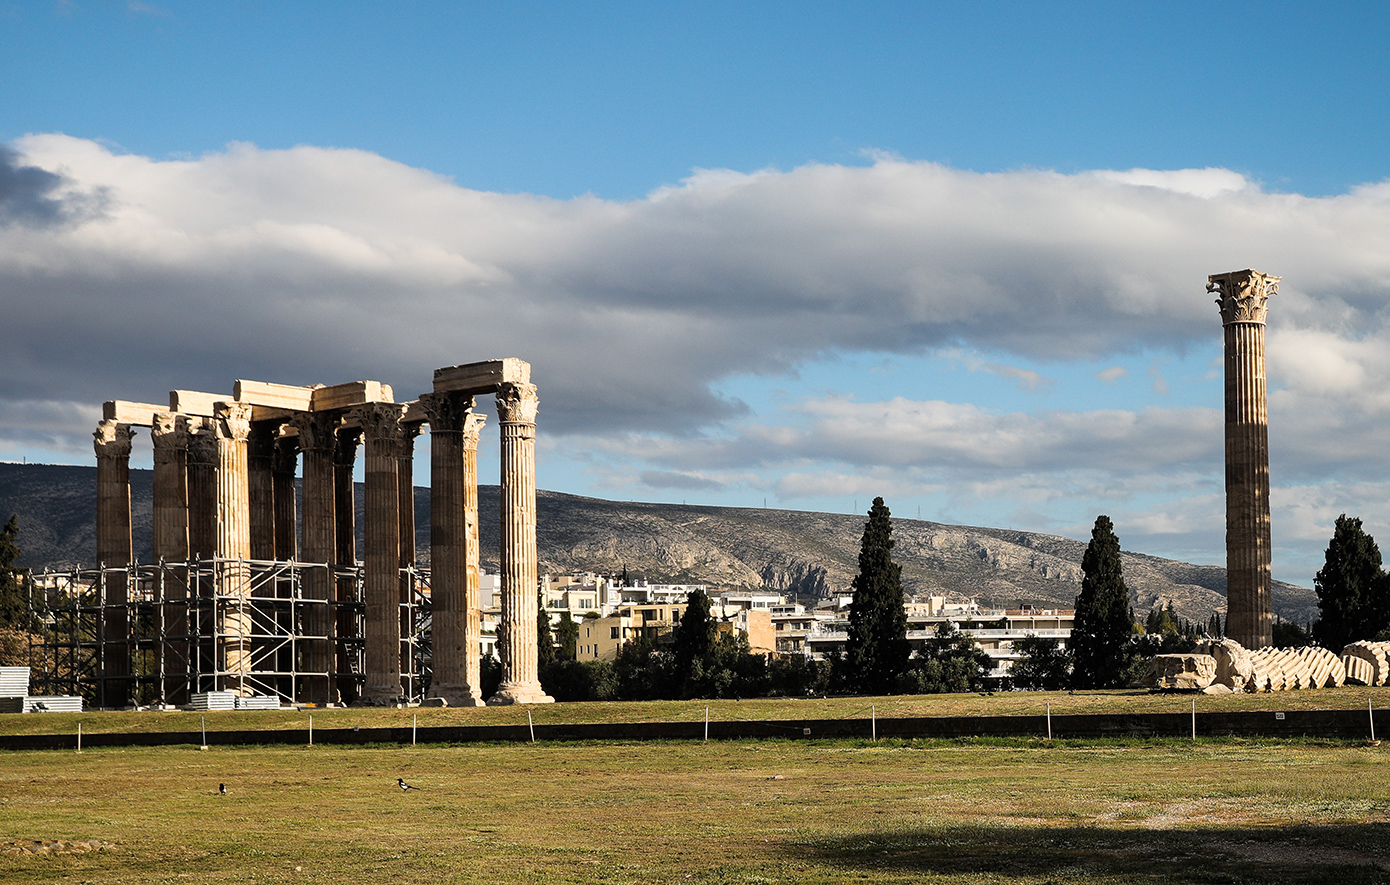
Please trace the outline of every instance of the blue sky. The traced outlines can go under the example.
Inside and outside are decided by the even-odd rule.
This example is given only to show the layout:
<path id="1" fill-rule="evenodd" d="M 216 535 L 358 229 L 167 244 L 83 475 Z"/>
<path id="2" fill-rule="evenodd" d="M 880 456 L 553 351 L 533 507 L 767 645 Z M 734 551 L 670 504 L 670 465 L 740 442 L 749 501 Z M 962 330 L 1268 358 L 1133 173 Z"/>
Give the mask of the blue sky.
<path id="1" fill-rule="evenodd" d="M 309 384 L 375 376 L 409 399 L 427 388 L 430 367 L 508 354 L 532 360 L 542 392 L 541 486 L 600 497 L 849 511 L 881 493 L 899 515 L 1085 536 L 1097 512 L 1110 513 L 1126 547 L 1201 562 L 1222 561 L 1219 314 L 1204 291 L 1205 274 L 1251 266 L 1286 277 L 1269 321 L 1275 577 L 1309 585 L 1337 513 L 1361 514 L 1372 532 L 1390 529 L 1384 438 L 1390 421 L 1389 189 L 1389 12 L 1375 4 L 755 4 L 0 3 L 0 295 L 11 318 L 0 338 L 0 458 L 89 463 L 93 411 L 103 398 L 158 399 L 171 387 L 229 388 L 233 377 Z"/>

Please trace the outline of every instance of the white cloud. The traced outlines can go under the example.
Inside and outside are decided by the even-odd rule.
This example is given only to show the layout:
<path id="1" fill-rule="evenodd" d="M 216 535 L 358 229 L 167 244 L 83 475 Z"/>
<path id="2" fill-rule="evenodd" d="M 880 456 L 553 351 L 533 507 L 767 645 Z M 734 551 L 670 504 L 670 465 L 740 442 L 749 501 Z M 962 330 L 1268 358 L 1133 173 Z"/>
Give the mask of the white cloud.
<path id="1" fill-rule="evenodd" d="M 266 152 L 245 144 L 193 160 L 155 161 L 66 136 L 40 135 L 15 143 L 25 162 L 63 177 L 74 192 L 106 194 L 105 215 L 59 229 L 12 226 L 0 233 L 0 283 L 20 307 L 0 336 L 0 345 L 47 370 L 36 373 L 0 365 L 0 391 L 35 398 L 146 398 L 172 385 L 215 387 L 246 374 L 307 383 L 378 375 L 410 394 L 426 387 L 430 367 L 507 351 L 533 359 L 553 431 L 609 426 L 686 430 L 737 414 L 737 406 L 712 395 L 709 385 L 727 374 L 781 372 L 832 349 L 911 353 L 951 342 L 1061 360 L 1215 336 L 1216 311 L 1202 288 L 1207 272 L 1251 264 L 1284 273 L 1287 283 L 1272 313 L 1280 329 L 1328 331 L 1331 360 L 1346 336 L 1314 308 L 1330 302 L 1339 320 L 1371 343 L 1385 343 L 1385 289 L 1390 286 L 1390 189 L 1376 186 L 1321 200 L 1263 192 L 1218 170 L 1067 175 L 1034 170 L 983 175 L 883 156 L 870 167 L 811 165 L 786 172 L 703 171 L 633 202 L 480 193 L 363 151 L 310 148 Z M 1002 362 L 979 367 L 1039 388 L 1048 380 Z M 63 328 L 69 359 L 54 360 L 45 342 Z"/>
<path id="2" fill-rule="evenodd" d="M 482 192 L 364 151 L 304 147 L 272 152 L 241 143 L 199 158 L 159 161 L 58 134 L 23 137 L 2 158 L 26 189 L 1 189 L 0 284 L 6 311 L 0 330 L 0 442 L 12 446 L 41 437 L 51 451 L 87 452 L 93 411 L 104 398 L 159 399 L 172 387 L 227 390 L 235 377 L 304 384 L 379 377 L 407 398 L 427 389 L 433 367 L 510 354 L 533 361 L 544 429 L 602 460 L 631 459 L 632 470 L 612 479 L 635 488 L 773 487 L 794 494 L 841 494 L 888 477 L 944 499 L 996 493 L 1026 502 L 1091 491 L 1133 501 L 1148 533 L 1183 532 L 1201 520 L 1156 496 L 1170 473 L 1219 474 L 1222 418 L 1215 408 L 1096 408 L 1021 362 L 1163 357 L 1220 338 L 1219 316 L 1204 287 L 1207 274 L 1251 266 L 1285 277 L 1271 308 L 1267 342 L 1275 481 L 1315 488 L 1386 474 L 1390 371 L 1390 182 L 1323 199 L 1273 193 L 1227 169 L 971 173 L 878 153 L 868 167 L 813 164 L 786 171 L 699 170 L 684 181 L 628 202 Z M 1028 412 L 979 404 L 885 396 L 874 402 L 827 396 L 794 400 L 780 414 L 761 414 L 714 391 L 721 379 L 786 373 L 832 355 L 917 356 L 945 348 L 958 352 L 968 369 L 1004 376 L 1057 408 Z M 1094 376 L 1109 385 L 1129 374 L 1114 364 Z"/>
<path id="3" fill-rule="evenodd" d="M 1137 168 L 1125 171 L 1104 170 L 1092 173 L 1097 179 L 1124 184 L 1156 188 L 1176 193 L 1210 199 L 1253 187 L 1243 175 L 1226 169 L 1214 168 L 1163 171 Z"/>
<path id="4" fill-rule="evenodd" d="M 960 362 L 970 372 L 982 372 L 1014 380 L 1020 390 L 1031 392 L 1052 387 L 1056 383 L 1054 379 L 1048 378 L 1033 370 L 1011 365 L 993 362 L 983 359 L 977 354 L 956 348 L 947 348 L 940 353 L 942 357 Z"/>

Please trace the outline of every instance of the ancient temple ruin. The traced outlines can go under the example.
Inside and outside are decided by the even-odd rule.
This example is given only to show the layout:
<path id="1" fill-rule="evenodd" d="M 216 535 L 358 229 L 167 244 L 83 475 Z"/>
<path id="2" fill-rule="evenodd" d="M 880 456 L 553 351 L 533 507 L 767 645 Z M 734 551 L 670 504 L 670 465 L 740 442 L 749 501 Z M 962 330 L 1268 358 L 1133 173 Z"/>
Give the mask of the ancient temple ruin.
<path id="1" fill-rule="evenodd" d="M 526 361 L 511 358 L 436 369 L 431 391 L 410 402 L 395 403 L 391 386 L 371 381 L 310 388 L 237 380 L 230 395 L 174 390 L 167 405 L 110 400 L 96 432 L 98 571 L 73 592 L 89 594 L 85 611 L 98 614 L 87 643 L 103 707 L 134 703 L 137 685 L 160 703 L 183 703 L 199 691 L 273 694 L 294 702 L 391 704 L 421 699 L 421 635 L 428 635 L 428 697 L 450 705 L 481 705 L 477 448 L 485 417 L 474 410 L 476 396 L 495 395 L 501 435 L 501 620 L 497 642 L 503 678 L 490 704 L 548 703 L 537 673 L 537 597 L 535 425 L 539 400 Z M 135 564 L 132 550 L 129 460 L 135 428 L 148 428 L 153 442 L 153 564 Z M 431 443 L 430 569 L 416 567 L 413 480 L 414 441 L 427 424 Z M 359 445 L 365 459 L 364 551 L 357 558 L 353 469 Z M 296 504 L 296 471 L 302 474 L 302 514 Z"/>
<path id="2" fill-rule="evenodd" d="M 1280 278 L 1248 269 L 1208 276 L 1207 292 L 1216 293 L 1224 328 L 1227 587 L 1228 617 L 1226 634 L 1246 648 L 1259 649 L 1272 645 L 1271 548 L 1268 422 L 1264 346 L 1264 336 L 1268 298 L 1276 292 Z"/>

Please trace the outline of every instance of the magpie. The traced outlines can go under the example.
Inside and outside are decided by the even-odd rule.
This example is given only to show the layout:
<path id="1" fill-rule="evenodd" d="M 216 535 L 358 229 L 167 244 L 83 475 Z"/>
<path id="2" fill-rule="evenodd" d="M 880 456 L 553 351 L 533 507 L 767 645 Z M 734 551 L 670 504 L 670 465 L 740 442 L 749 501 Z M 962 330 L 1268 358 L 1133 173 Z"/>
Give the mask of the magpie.
<path id="1" fill-rule="evenodd" d="M 418 788 L 406 783 L 402 778 L 398 778 L 397 781 L 398 786 L 404 791 L 417 790 L 421 788 Z"/>
<path id="2" fill-rule="evenodd" d="M 218 791 L 220 795 L 227 795 L 227 788 L 225 783 L 219 783 Z"/>

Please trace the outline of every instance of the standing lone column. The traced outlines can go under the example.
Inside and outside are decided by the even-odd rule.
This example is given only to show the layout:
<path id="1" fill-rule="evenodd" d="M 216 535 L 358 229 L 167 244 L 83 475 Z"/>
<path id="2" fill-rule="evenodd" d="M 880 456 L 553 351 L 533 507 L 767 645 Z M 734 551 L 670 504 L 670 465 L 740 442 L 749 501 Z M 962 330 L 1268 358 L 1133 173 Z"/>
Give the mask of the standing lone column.
<path id="1" fill-rule="evenodd" d="M 107 420 L 101 422 L 94 433 L 94 447 L 97 460 L 97 561 L 102 569 L 125 569 L 132 561 L 131 510 L 129 479 L 129 460 L 133 430 L 127 425 Z M 131 702 L 131 662 L 129 640 L 128 575 L 120 571 L 104 572 L 105 602 L 103 625 L 103 659 L 99 663 L 98 705 L 104 707 L 124 707 Z"/>
<path id="2" fill-rule="evenodd" d="M 429 418 L 431 447 L 431 614 L 432 676 L 429 697 L 443 699 L 449 706 L 477 706 L 483 703 L 477 677 L 477 634 L 469 638 L 469 613 L 478 607 L 468 593 L 468 556 L 470 542 L 466 517 L 467 481 L 465 433 L 472 417 L 473 397 L 448 393 L 426 393 L 419 399 Z"/>
<path id="3" fill-rule="evenodd" d="M 379 705 L 398 703 L 402 696 L 400 640 L 401 620 L 399 573 L 400 559 L 399 513 L 400 501 L 398 466 L 404 435 L 400 422 L 405 410 L 404 404 L 376 403 L 356 411 L 362 425 L 365 448 L 365 564 L 364 585 L 365 617 L 365 681 L 361 698 L 364 704 Z"/>
<path id="4" fill-rule="evenodd" d="M 1280 278 L 1248 269 L 1209 276 L 1207 290 L 1217 294 L 1224 327 L 1226 506 L 1227 514 L 1227 635 L 1247 648 L 1256 649 L 1272 645 L 1271 560 L 1267 399 L 1264 348 L 1264 336 L 1268 296 L 1275 294 Z"/>
<path id="5" fill-rule="evenodd" d="M 534 384 L 507 382 L 500 385 L 495 399 L 501 427 L 501 565 L 503 598 L 498 640 L 502 666 L 502 681 L 496 694 L 487 701 L 492 705 L 554 702 L 544 692 L 538 679 L 537 633 L 538 600 L 536 535 L 535 420 L 539 400 Z"/>

